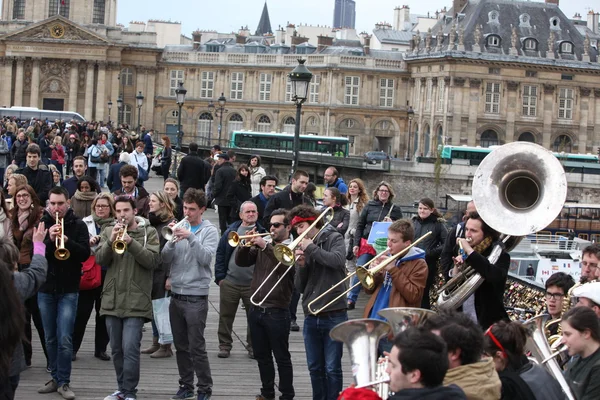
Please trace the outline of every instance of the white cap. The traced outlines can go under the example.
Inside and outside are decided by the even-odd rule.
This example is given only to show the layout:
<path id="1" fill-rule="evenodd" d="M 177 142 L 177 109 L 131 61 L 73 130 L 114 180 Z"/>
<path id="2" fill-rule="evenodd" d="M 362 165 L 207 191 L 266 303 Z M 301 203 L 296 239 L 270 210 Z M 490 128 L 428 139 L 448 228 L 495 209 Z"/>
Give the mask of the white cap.
<path id="1" fill-rule="evenodd" d="M 593 282 L 591 283 L 587 283 L 578 287 L 574 289 L 573 294 L 574 297 L 583 297 L 589 299 L 595 303 L 600 305 L 600 282 Z"/>

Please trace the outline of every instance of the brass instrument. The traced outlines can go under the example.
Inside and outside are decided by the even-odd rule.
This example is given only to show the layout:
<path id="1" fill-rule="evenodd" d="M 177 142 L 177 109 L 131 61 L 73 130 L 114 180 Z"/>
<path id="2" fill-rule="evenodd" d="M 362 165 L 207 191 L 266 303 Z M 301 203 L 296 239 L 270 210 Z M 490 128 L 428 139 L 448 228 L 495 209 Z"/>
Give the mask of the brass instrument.
<path id="1" fill-rule="evenodd" d="M 384 217 L 384 221 L 386 218 L 390 218 L 391 213 L 394 208 L 394 204 L 392 202 L 392 204 L 389 211 L 388 212 L 385 218 Z"/>
<path id="2" fill-rule="evenodd" d="M 124 254 L 127 249 L 127 244 L 124 240 L 124 236 L 127 230 L 127 226 L 123 226 L 119 231 L 117 235 L 115 240 L 112 245 L 112 248 L 115 253 L 120 255 Z M 125 220 L 123 217 L 121 220 L 121 224 L 123 225 L 125 224 Z"/>
<path id="3" fill-rule="evenodd" d="M 56 249 L 54 253 L 55 258 L 62 261 L 69 259 L 70 255 L 70 251 L 65 248 L 64 227 L 64 218 L 59 218 L 59 214 L 60 213 L 56 212 L 56 224 L 60 224 L 60 235 L 56 235 L 55 244 Z"/>
<path id="4" fill-rule="evenodd" d="M 396 261 L 399 257 L 404 255 L 409 252 L 411 248 L 430 235 L 431 231 L 425 234 L 415 241 L 412 244 L 396 254 L 386 259 L 376 266 L 377 267 L 367 269 L 366 267 L 383 254 L 389 252 L 389 248 L 380 253 L 367 263 L 362 266 L 358 266 L 355 272 L 346 276 L 346 277 L 310 302 L 307 307 L 311 314 L 316 315 L 318 314 L 344 296 L 357 286 L 362 285 L 368 290 L 372 290 L 375 285 L 375 275 L 384 269 L 389 264 Z M 331 301 L 322 307 L 316 310 L 312 309 L 313 304 L 318 301 L 339 286 L 343 284 L 354 276 L 355 274 L 359 280 L 359 282 L 352 286 L 341 294 L 336 297 Z"/>
<path id="5" fill-rule="evenodd" d="M 239 245 L 250 247 L 251 245 L 252 244 L 246 243 L 246 240 L 249 239 L 256 237 L 269 236 L 271 236 L 271 233 L 267 232 L 268 233 L 256 234 L 240 236 L 237 232 L 231 231 L 228 235 L 228 244 L 232 247 L 236 247 Z"/>
<path id="6" fill-rule="evenodd" d="M 329 207 L 299 236 L 300 240 L 296 239 L 288 246 L 281 244 L 276 245 L 274 249 L 274 253 L 279 262 L 259 286 L 250 298 L 251 303 L 260 307 L 289 272 L 294 266 L 297 259 L 293 254 L 294 251 L 297 246 L 306 235 L 317 223 L 321 218 L 325 218 L 327 220 L 317 233 L 313 236 L 312 240 L 314 240 L 331 221 L 333 216 L 333 209 Z M 282 264 L 288 267 L 286 270 L 276 282 L 271 289 L 260 302 L 256 302 L 254 298 L 271 277 L 278 269 Z M 294 258 L 292 263 L 288 263 L 288 258 L 290 252 Z"/>
<path id="7" fill-rule="evenodd" d="M 473 178 L 472 196 L 480 216 L 491 228 L 501 233 L 502 245 L 496 245 L 487 259 L 494 264 L 504 250 L 508 252 L 517 245 L 523 236 L 537 232 L 550 224 L 562 209 L 567 193 L 566 175 L 560 162 L 551 152 L 536 144 L 527 142 L 514 142 L 503 145 L 491 152 L 480 164 Z M 481 275 L 471 270 L 460 272 L 452 285 L 448 284 L 440 292 L 436 306 L 441 310 L 455 309 L 461 306 L 477 289 L 483 282 Z M 528 221 L 517 225 L 515 220 Z"/>
<path id="8" fill-rule="evenodd" d="M 163 238 L 167 241 L 174 243 L 178 241 L 174 234 L 175 230 L 182 228 L 186 230 L 191 230 L 191 226 L 188 220 L 188 217 L 186 216 L 172 227 L 167 226 L 163 227 L 161 231 Z"/>

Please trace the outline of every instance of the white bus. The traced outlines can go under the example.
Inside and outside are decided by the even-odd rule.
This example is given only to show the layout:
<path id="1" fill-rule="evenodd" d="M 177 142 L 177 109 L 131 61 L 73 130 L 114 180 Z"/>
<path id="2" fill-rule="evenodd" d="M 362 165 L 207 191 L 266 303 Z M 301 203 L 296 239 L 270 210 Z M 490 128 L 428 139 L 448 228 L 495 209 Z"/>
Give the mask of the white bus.
<path id="1" fill-rule="evenodd" d="M 0 108 L 0 117 L 14 117 L 23 120 L 30 120 L 34 118 L 41 120 L 47 120 L 53 122 L 56 120 L 62 120 L 68 122 L 73 120 L 79 123 L 86 122 L 86 119 L 79 113 L 72 111 L 41 110 L 33 107 L 12 107 L 10 108 Z"/>

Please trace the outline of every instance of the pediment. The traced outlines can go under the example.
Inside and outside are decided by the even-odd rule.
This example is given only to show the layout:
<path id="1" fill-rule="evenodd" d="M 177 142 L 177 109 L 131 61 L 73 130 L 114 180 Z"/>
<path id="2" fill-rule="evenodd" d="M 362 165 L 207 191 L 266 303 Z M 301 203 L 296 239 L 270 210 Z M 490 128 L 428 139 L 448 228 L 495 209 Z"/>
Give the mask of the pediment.
<path id="1" fill-rule="evenodd" d="M 46 42 L 56 44 L 61 42 L 94 45 L 106 45 L 110 44 L 108 40 L 97 34 L 84 28 L 61 16 L 55 16 L 2 36 L 0 40 L 7 41 L 34 42 Z"/>

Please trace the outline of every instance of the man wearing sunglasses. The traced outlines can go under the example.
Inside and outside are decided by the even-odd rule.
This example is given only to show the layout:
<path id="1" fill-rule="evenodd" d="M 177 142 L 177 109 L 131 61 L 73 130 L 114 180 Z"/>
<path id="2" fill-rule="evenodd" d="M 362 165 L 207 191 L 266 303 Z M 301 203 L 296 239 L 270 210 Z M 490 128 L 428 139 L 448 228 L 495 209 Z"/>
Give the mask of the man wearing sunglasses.
<path id="1" fill-rule="evenodd" d="M 279 389 L 281 393 L 280 400 L 294 399 L 293 376 L 293 371 L 289 347 L 289 335 L 291 320 L 289 308 L 294 284 L 295 268 L 280 264 L 275 256 L 274 250 L 276 245 L 288 245 L 290 241 L 290 227 L 287 210 L 277 209 L 271 214 L 270 223 L 271 243 L 263 237 L 255 237 L 250 240 L 251 247 L 242 247 L 238 250 L 235 260 L 237 265 L 241 267 L 248 267 L 255 265 L 251 285 L 251 292 L 255 294 L 251 299 L 253 304 L 249 312 L 248 321 L 250 329 L 255 357 L 257 361 L 262 384 L 261 393 L 255 397 L 260 400 L 275 398 L 275 371 L 272 358 L 275 357 L 279 373 Z"/>

